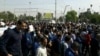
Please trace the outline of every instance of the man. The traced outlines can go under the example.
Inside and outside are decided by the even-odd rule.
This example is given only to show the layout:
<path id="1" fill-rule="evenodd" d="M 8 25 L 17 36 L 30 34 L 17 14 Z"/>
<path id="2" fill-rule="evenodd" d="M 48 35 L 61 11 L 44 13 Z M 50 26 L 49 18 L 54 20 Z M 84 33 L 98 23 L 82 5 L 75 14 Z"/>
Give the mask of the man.
<path id="1" fill-rule="evenodd" d="M 27 23 L 25 21 L 21 20 L 20 19 L 17 23 L 15 28 L 13 29 L 6 30 L 0 40 L 0 56 L 22 56 L 21 46 L 21 42 L 22 34 L 21 33 L 23 29 L 26 29 L 27 25 Z"/>
<path id="2" fill-rule="evenodd" d="M 57 33 L 56 37 L 57 36 L 54 40 L 53 42 L 52 40 L 52 44 L 51 51 L 52 49 L 51 56 L 60 56 L 61 49 L 62 37 L 62 32 L 57 32 Z"/>
<path id="3" fill-rule="evenodd" d="M 23 36 L 21 41 L 22 49 L 23 56 L 29 56 L 30 51 L 32 51 L 32 48 L 33 44 L 32 46 L 33 42 L 33 38 L 32 37 L 34 36 L 32 36 L 30 31 L 28 30 L 30 29 L 28 25 L 27 29 L 24 30 Z"/>
<path id="4" fill-rule="evenodd" d="M 92 35 L 91 37 L 91 32 L 90 31 L 85 35 L 84 46 L 84 53 L 85 51 L 84 55 L 85 56 L 87 55 L 87 52 L 90 56 L 90 46 Z M 86 49 L 87 50 L 85 50 L 85 49 Z"/>
<path id="5" fill-rule="evenodd" d="M 91 50 L 90 48 L 91 52 L 91 56 L 99 56 L 99 52 L 100 48 L 99 43 L 100 45 L 99 41 L 100 41 L 99 37 L 100 39 L 100 35 L 98 33 L 95 38 L 92 38 L 91 43 Z"/>
<path id="6" fill-rule="evenodd" d="M 61 56 L 64 56 L 66 49 L 68 49 L 70 47 L 71 43 L 71 38 L 69 36 L 65 36 L 65 40 L 61 45 Z"/>
<path id="7" fill-rule="evenodd" d="M 47 56 L 47 48 L 46 50 L 47 42 L 47 38 L 41 38 L 40 43 L 41 43 L 38 49 L 37 50 L 36 56 Z"/>
<path id="8" fill-rule="evenodd" d="M 78 50 L 79 44 L 76 42 L 72 43 L 72 44 L 70 48 L 66 49 L 65 54 L 65 56 L 79 56 L 79 54 Z"/>

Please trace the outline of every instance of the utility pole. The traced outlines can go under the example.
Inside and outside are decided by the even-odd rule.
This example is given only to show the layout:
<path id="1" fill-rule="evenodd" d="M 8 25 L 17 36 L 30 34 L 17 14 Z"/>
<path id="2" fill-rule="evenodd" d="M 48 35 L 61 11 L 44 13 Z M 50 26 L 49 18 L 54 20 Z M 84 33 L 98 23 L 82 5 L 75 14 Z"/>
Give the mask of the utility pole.
<path id="1" fill-rule="evenodd" d="M 15 7 L 14 10 L 14 15 L 13 19 L 15 19 Z"/>
<path id="2" fill-rule="evenodd" d="M 6 0 L 4 0 L 4 11 L 6 15 L 7 13 L 6 17 L 8 20 L 8 12 L 6 10 Z"/>
<path id="3" fill-rule="evenodd" d="M 29 10 L 30 8 L 29 15 L 29 20 L 30 22 L 30 18 L 31 14 L 30 16 L 31 12 L 31 2 L 29 2 Z"/>
<path id="4" fill-rule="evenodd" d="M 64 10 L 63 15 L 64 15 L 68 6 L 69 6 L 71 5 L 66 5 Z"/>
<path id="5" fill-rule="evenodd" d="M 4 0 L 4 13 L 5 11 L 6 7 L 5 9 L 6 5 L 6 0 Z"/>
<path id="6" fill-rule="evenodd" d="M 90 9 L 92 13 L 92 8 L 93 6 L 94 5 L 90 4 Z"/>
<path id="7" fill-rule="evenodd" d="M 80 21 L 80 16 L 79 18 L 81 11 L 80 12 L 81 8 L 79 8 L 79 13 L 78 11 L 79 14 L 78 15 L 79 19 L 78 17 L 78 24 Z"/>
<path id="8" fill-rule="evenodd" d="M 55 0 L 55 20 L 57 20 L 56 13 L 57 15 L 57 0 Z"/>
<path id="9" fill-rule="evenodd" d="M 71 5 L 66 5 L 63 13 L 63 21 L 65 24 L 65 16 L 66 8 Z"/>
<path id="10" fill-rule="evenodd" d="M 31 2 L 29 2 L 29 8 L 31 12 Z M 30 13 L 29 11 L 29 15 L 30 17 Z"/>

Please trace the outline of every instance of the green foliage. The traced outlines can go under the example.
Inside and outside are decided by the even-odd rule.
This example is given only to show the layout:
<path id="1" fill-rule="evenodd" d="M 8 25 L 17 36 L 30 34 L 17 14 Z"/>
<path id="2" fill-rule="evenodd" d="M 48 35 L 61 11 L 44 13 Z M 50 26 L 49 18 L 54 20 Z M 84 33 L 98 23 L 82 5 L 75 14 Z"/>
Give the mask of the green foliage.
<path id="1" fill-rule="evenodd" d="M 60 16 L 59 19 L 60 22 L 63 22 L 64 17 L 62 16 Z"/>
<path id="2" fill-rule="evenodd" d="M 80 13 L 79 17 L 81 21 L 88 22 L 87 20 L 89 20 L 90 23 L 100 23 L 100 14 L 97 12 L 91 13 L 91 11 L 89 9 L 85 12 Z"/>
<path id="3" fill-rule="evenodd" d="M 91 11 L 89 10 L 91 9 L 87 9 L 87 11 L 85 12 L 80 13 L 79 18 L 82 22 L 87 22 L 87 20 L 90 20 L 92 15 Z"/>
<path id="4" fill-rule="evenodd" d="M 77 12 L 73 10 L 67 12 L 66 17 L 67 22 L 68 21 L 77 22 L 79 18 L 81 22 L 86 22 L 91 23 L 100 24 L 100 14 L 97 12 L 91 13 L 90 9 L 88 7 L 87 11 L 83 12 L 82 11 L 79 15 L 79 17 L 77 17 Z"/>
<path id="5" fill-rule="evenodd" d="M 18 19 L 22 19 L 29 20 L 34 20 L 34 17 L 32 16 L 26 16 L 26 14 L 18 16 L 19 17 L 14 16 L 16 15 L 10 12 L 11 11 L 8 11 L 4 12 L 0 12 L 0 19 L 2 19 L 8 21 L 13 21 L 14 19 L 14 21 Z"/>
<path id="6" fill-rule="evenodd" d="M 30 21 L 36 19 L 32 16 L 26 16 L 26 14 L 22 15 L 21 15 L 17 18 L 22 19 L 24 19 Z"/>
<path id="7" fill-rule="evenodd" d="M 36 19 L 32 16 L 27 16 L 26 19 L 29 20 L 33 20 Z"/>
<path id="8" fill-rule="evenodd" d="M 72 10 L 68 12 L 67 12 L 66 16 L 66 20 L 69 21 L 76 22 L 77 20 L 77 12 L 73 10 Z"/>
<path id="9" fill-rule="evenodd" d="M 37 15 L 36 14 L 36 19 L 39 20 L 41 20 L 42 15 L 39 11 Z"/>
<path id="10" fill-rule="evenodd" d="M 90 21 L 92 22 L 90 23 L 100 23 L 100 14 L 96 12 L 94 12 L 91 17 Z"/>
<path id="11" fill-rule="evenodd" d="M 0 12 L 0 19 L 9 20 L 10 21 L 11 20 L 15 20 L 13 19 L 17 17 L 12 13 L 9 11 L 5 11 L 7 12 Z"/>

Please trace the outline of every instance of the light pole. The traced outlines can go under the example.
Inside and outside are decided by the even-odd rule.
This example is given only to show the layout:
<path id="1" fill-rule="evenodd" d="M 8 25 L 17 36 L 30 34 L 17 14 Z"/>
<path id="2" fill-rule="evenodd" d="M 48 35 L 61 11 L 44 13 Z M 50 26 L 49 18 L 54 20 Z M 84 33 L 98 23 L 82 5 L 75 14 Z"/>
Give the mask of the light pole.
<path id="1" fill-rule="evenodd" d="M 91 11 L 92 13 L 92 9 L 93 5 L 91 3 L 90 6 Z"/>
<path id="2" fill-rule="evenodd" d="M 14 10 L 14 20 L 15 18 L 15 8 Z"/>
<path id="3" fill-rule="evenodd" d="M 78 19 L 78 24 L 80 20 L 80 16 L 79 18 L 81 11 L 80 12 L 81 8 L 79 8 L 79 12 Z"/>
<path id="4" fill-rule="evenodd" d="M 6 0 L 4 0 L 4 11 L 5 13 L 6 1 Z"/>
<path id="5" fill-rule="evenodd" d="M 71 5 L 66 5 L 64 10 L 63 15 L 65 14 L 66 10 L 67 7 Z"/>
<path id="6" fill-rule="evenodd" d="M 31 2 L 29 2 L 29 10 L 30 8 L 29 15 L 29 21 L 30 19 L 30 15 L 31 11 L 30 13 L 31 9 Z"/>
<path id="7" fill-rule="evenodd" d="M 65 16 L 66 8 L 71 5 L 66 5 L 63 13 L 63 23 L 65 23 Z"/>
<path id="8" fill-rule="evenodd" d="M 100 7 L 99 5 L 99 9 L 100 11 Z M 99 13 L 100 15 L 100 12 Z"/>
<path id="9" fill-rule="evenodd" d="M 57 0 L 55 0 L 55 20 L 57 20 L 56 13 L 57 15 Z"/>
<path id="10" fill-rule="evenodd" d="M 6 9 L 6 0 L 4 0 L 4 7 L 4 11 L 6 15 L 7 20 L 8 18 L 8 13 L 5 9 Z"/>

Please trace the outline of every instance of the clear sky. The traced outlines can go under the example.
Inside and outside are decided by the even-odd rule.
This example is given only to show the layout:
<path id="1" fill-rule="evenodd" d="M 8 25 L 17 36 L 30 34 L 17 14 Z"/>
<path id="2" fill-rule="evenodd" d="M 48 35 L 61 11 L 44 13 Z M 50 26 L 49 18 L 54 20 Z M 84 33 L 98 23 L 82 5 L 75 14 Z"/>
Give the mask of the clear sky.
<path id="1" fill-rule="evenodd" d="M 34 9 L 33 11 L 48 12 L 54 12 L 55 8 L 55 0 L 0 0 L 0 11 L 5 10 L 9 10 L 13 12 L 14 12 L 14 9 L 18 10 L 20 8 L 38 8 L 38 10 Z M 79 11 L 84 11 L 88 8 L 90 8 L 90 4 L 93 4 L 92 11 L 96 11 L 100 12 L 100 0 L 57 0 L 57 14 L 59 14 L 63 13 L 64 9 L 66 5 L 71 5 L 67 7 L 66 11 L 73 9 L 74 9 L 79 12 Z M 23 10 L 25 9 L 20 9 Z M 29 3 L 30 2 L 32 3 Z M 80 7 L 80 10 L 79 9 Z"/>

